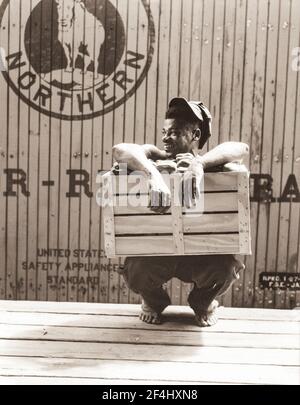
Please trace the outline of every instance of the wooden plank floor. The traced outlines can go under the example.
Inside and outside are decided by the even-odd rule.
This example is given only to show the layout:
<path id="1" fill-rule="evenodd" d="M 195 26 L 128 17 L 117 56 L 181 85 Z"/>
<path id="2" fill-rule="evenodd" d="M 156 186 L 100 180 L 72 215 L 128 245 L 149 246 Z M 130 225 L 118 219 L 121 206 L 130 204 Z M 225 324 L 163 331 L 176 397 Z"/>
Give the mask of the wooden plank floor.
<path id="1" fill-rule="evenodd" d="M 105 385 L 122 384 L 293 384 L 300 384 L 300 310 L 290 310 L 218 308 L 219 321 L 215 326 L 208 328 L 199 328 L 194 322 L 192 311 L 186 307 L 171 306 L 165 312 L 165 322 L 158 326 L 146 325 L 138 320 L 139 305 L 41 302 L 0 301 L 0 384 L 101 384 Z"/>

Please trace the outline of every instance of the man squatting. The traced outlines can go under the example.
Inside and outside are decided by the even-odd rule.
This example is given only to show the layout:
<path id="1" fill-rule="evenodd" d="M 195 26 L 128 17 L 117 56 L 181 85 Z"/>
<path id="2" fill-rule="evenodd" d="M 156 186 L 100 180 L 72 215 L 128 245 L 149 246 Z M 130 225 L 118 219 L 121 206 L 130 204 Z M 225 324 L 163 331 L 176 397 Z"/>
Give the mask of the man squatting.
<path id="1" fill-rule="evenodd" d="M 118 171 L 118 164 L 126 164 L 129 170 L 144 171 L 149 177 L 151 194 L 158 197 L 154 203 L 151 198 L 150 207 L 154 212 L 163 213 L 170 207 L 170 192 L 159 171 L 160 167 L 173 169 L 177 164 L 177 170 L 189 175 L 199 180 L 203 175 L 203 171 L 213 168 L 217 170 L 238 170 L 245 170 L 244 166 L 229 162 L 240 162 L 248 153 L 249 149 L 246 144 L 239 142 L 224 142 L 202 156 L 199 153 L 211 135 L 211 114 L 202 102 L 188 101 L 184 98 L 173 98 L 169 104 L 162 131 L 162 141 L 164 145 L 164 150 L 160 150 L 155 145 L 120 144 L 113 147 L 113 156 L 116 161 L 115 167 Z M 171 302 L 169 296 L 162 286 L 169 280 L 174 277 L 186 282 L 192 282 L 194 286 L 188 297 L 188 301 L 195 314 L 196 323 L 200 326 L 211 326 L 217 322 L 216 311 L 218 303 L 214 298 L 224 294 L 239 277 L 238 273 L 246 267 L 232 255 L 204 255 L 194 256 L 186 255 L 184 256 L 133 257 L 127 257 L 122 272 L 124 278 L 129 288 L 142 296 L 142 306 L 140 318 L 144 322 L 157 324 L 161 323 L 161 313 Z M 183 197 L 185 206 L 190 207 L 194 204 L 195 194 Z"/>

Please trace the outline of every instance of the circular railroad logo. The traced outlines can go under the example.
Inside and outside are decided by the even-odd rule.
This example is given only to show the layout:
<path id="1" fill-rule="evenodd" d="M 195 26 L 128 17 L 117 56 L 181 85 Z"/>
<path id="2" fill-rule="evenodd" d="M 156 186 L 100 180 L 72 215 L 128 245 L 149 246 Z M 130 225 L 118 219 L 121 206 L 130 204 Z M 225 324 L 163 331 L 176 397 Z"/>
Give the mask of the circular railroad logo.
<path id="1" fill-rule="evenodd" d="M 155 32 L 153 20 L 150 9 L 145 0 L 33 0 L 29 1 L 15 0 L 4 0 L 0 7 L 0 46 L 5 56 L 6 70 L 2 72 L 11 87 L 21 99 L 40 112 L 60 119 L 73 120 L 89 119 L 108 113 L 123 103 L 133 95 L 146 76 L 151 63 L 154 50 Z"/>

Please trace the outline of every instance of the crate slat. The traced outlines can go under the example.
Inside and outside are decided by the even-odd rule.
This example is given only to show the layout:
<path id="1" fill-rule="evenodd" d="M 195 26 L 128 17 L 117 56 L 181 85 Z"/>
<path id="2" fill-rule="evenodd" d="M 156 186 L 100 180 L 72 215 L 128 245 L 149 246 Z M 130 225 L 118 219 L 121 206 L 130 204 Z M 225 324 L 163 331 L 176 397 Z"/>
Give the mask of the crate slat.
<path id="1" fill-rule="evenodd" d="M 238 198 L 239 220 L 239 234 L 240 254 L 247 254 L 251 253 L 251 246 L 250 223 L 250 207 L 249 194 L 247 193 L 248 189 L 249 179 L 249 172 L 241 172 L 238 176 Z"/>
<path id="2" fill-rule="evenodd" d="M 238 190 L 237 181 L 237 172 L 219 172 L 215 173 L 204 173 L 204 192 L 219 191 L 227 191 Z M 131 174 L 130 176 L 122 175 L 113 176 L 113 188 L 115 194 L 133 194 L 137 192 L 139 186 L 141 191 L 142 192 L 147 193 L 148 189 L 148 185 L 146 177 L 143 174 L 139 175 Z M 97 175 L 97 183 L 101 183 L 102 174 Z"/>
<path id="3" fill-rule="evenodd" d="M 142 234 L 165 233 L 172 233 L 172 215 L 141 215 L 139 216 L 115 216 L 114 220 L 115 224 L 115 235 L 130 234 Z M 205 233 L 216 232 L 239 232 L 239 219 L 238 214 L 215 213 L 213 214 L 200 214 L 196 217 L 188 215 L 183 215 L 183 232 L 188 233 L 201 232 Z"/>
<path id="4" fill-rule="evenodd" d="M 151 235 L 144 236 L 138 235 L 134 236 L 116 237 L 115 243 L 116 245 L 116 254 L 121 255 L 132 256 L 145 255 L 145 250 L 147 250 L 147 255 L 174 255 L 173 236 L 172 234 L 168 235 Z M 202 234 L 200 235 L 184 235 L 184 255 L 225 254 L 239 253 L 239 234 Z"/>
<path id="5" fill-rule="evenodd" d="M 226 253 L 231 254 L 239 252 L 239 237 L 238 233 L 236 234 L 219 234 L 197 235 L 185 235 L 185 254 L 221 254 Z"/>
<path id="6" fill-rule="evenodd" d="M 226 213 L 215 213 L 213 214 L 207 214 L 199 215 L 195 218 L 194 216 L 187 215 L 183 215 L 184 233 L 202 232 L 204 233 L 215 232 L 238 232 L 238 214 Z"/>
<path id="7" fill-rule="evenodd" d="M 115 232 L 116 236 L 124 234 L 142 234 L 165 233 L 172 233 L 172 215 L 157 215 L 153 216 L 149 215 L 141 215 L 139 216 L 129 216 L 131 217 L 123 216 L 117 216 L 114 218 L 115 224 Z"/>
<path id="8" fill-rule="evenodd" d="M 170 190 L 171 190 L 172 200 L 171 210 L 172 216 L 172 224 L 174 251 L 175 254 L 182 255 L 184 254 L 184 244 L 183 225 L 183 221 L 182 208 L 179 204 L 179 191 L 181 186 L 180 179 L 178 176 L 172 178 Z M 174 198 L 175 195 L 178 198 Z"/>
<path id="9" fill-rule="evenodd" d="M 238 212 L 238 206 L 237 193 L 231 192 L 225 192 L 223 193 L 211 193 L 205 195 L 204 206 L 204 212 L 231 212 L 235 211 Z M 114 208 L 114 214 L 117 215 L 155 215 L 155 213 L 146 206 L 140 206 L 134 207 L 126 205 L 128 200 L 126 196 L 115 197 L 116 205 Z M 185 213 L 194 214 L 194 210 L 183 207 L 181 212 Z M 171 215 L 171 210 L 167 210 L 167 214 Z M 156 214 L 160 216 L 163 214 Z"/>
<path id="10" fill-rule="evenodd" d="M 107 198 L 111 203 L 105 204 L 103 208 L 104 224 L 105 248 L 106 253 L 108 257 L 114 257 L 116 252 L 115 247 L 115 239 L 114 212 L 114 208 L 112 202 L 113 195 L 112 180 L 112 176 L 108 174 L 105 175 Z"/>
<path id="11" fill-rule="evenodd" d="M 142 236 L 120 237 L 116 237 L 115 241 L 116 251 L 117 255 L 131 256 L 140 255 L 145 255 L 145 249 L 148 255 L 173 255 L 174 250 L 173 243 L 173 235 L 171 234 L 168 236 Z"/>

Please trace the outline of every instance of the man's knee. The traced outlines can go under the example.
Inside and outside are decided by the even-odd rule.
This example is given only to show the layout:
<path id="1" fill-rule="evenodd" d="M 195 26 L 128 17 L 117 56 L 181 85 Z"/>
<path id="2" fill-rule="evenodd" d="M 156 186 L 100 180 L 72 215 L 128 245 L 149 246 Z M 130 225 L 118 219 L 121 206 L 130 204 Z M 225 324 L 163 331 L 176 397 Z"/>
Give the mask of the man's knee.
<path id="1" fill-rule="evenodd" d="M 234 279 L 239 279 L 240 275 L 240 272 L 244 270 L 245 269 L 245 265 L 238 259 L 236 259 L 233 255 L 228 257 L 227 269 L 228 275 Z"/>
<path id="2" fill-rule="evenodd" d="M 222 281 L 233 281 L 237 279 L 239 279 L 239 275 L 240 271 L 244 270 L 245 266 L 241 261 L 237 259 L 232 255 L 225 255 L 227 256 L 223 256 L 219 263 L 219 265 L 215 267 L 215 271 L 218 275 L 219 280 Z"/>
<path id="3" fill-rule="evenodd" d="M 137 258 L 127 258 L 125 261 L 123 275 L 125 280 L 127 284 L 130 289 L 137 293 L 141 293 L 150 289 L 153 288 L 153 280 L 151 279 L 150 272 L 145 267 L 143 263 Z"/>
<path id="4" fill-rule="evenodd" d="M 227 256 L 222 265 L 216 272 L 215 274 L 216 286 L 219 290 L 217 294 L 219 296 L 224 294 L 240 276 L 239 275 L 240 271 L 244 270 L 245 266 L 240 260 L 238 260 L 233 256 Z"/>
<path id="5" fill-rule="evenodd" d="M 243 263 L 235 258 L 233 255 L 225 255 L 219 256 L 211 256 L 200 270 L 200 271 L 195 273 L 193 282 L 196 282 L 197 286 L 201 288 L 202 287 L 209 288 L 215 285 L 219 286 L 225 284 L 230 284 L 239 278 L 239 272 L 245 268 Z"/>

